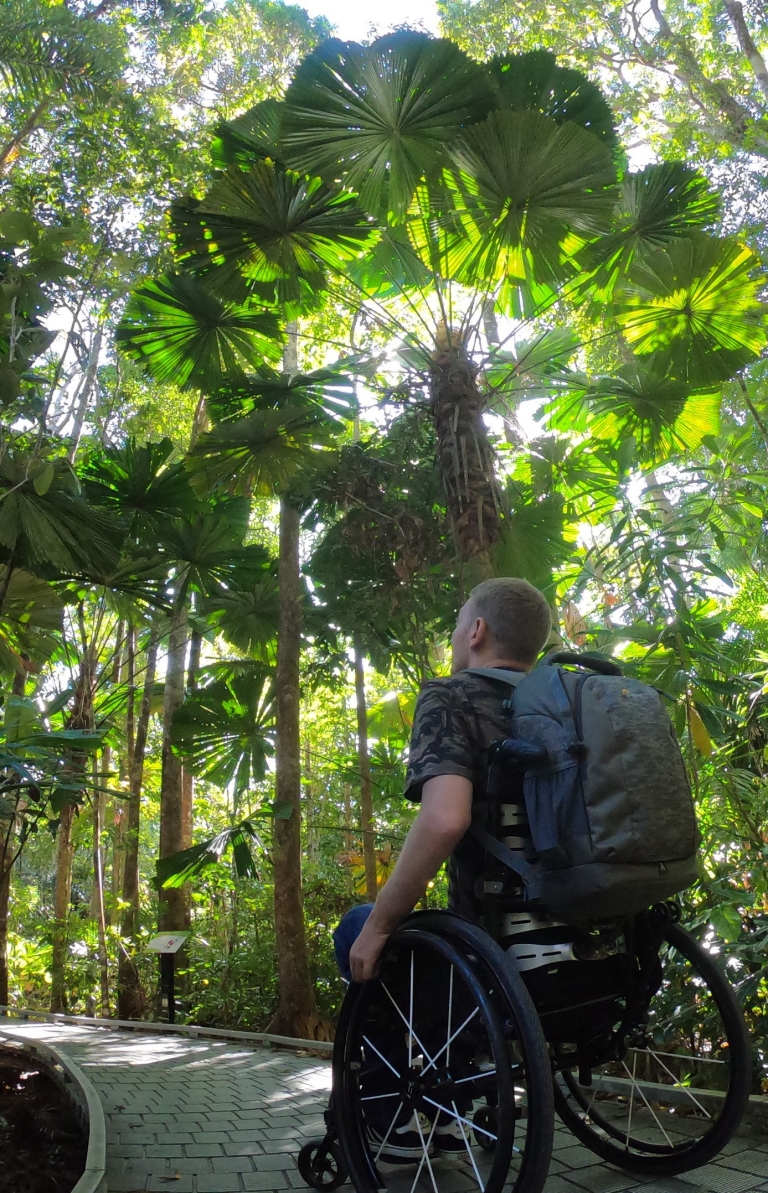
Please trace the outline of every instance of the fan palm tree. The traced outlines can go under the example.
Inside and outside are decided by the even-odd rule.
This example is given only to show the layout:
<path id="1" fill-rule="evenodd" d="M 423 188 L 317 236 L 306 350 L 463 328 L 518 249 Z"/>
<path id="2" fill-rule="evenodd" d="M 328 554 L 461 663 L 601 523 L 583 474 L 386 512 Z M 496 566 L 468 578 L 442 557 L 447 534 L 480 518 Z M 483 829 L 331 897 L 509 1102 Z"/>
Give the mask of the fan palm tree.
<path id="1" fill-rule="evenodd" d="M 764 312 L 756 298 L 755 259 L 746 248 L 709 235 L 717 205 L 700 177 L 682 165 L 664 163 L 619 180 L 617 140 L 609 107 L 597 87 L 577 71 L 561 69 L 547 52 L 497 57 L 482 65 L 472 61 L 450 42 L 401 31 L 364 46 L 329 40 L 301 62 L 282 102 L 268 101 L 218 131 L 214 152 L 222 173 L 203 200 L 179 202 L 171 214 L 178 262 L 220 296 L 234 302 L 271 286 L 286 301 L 299 302 L 301 286 L 334 294 L 342 278 L 372 319 L 405 341 L 404 358 L 430 406 L 437 436 L 437 455 L 458 551 L 473 578 L 490 574 L 505 512 L 483 415 L 490 402 L 503 405 L 503 390 L 483 385 L 482 365 L 496 362 L 502 349 L 493 330 L 497 314 L 523 323 L 542 316 L 563 300 L 594 311 L 655 376 L 669 376 L 692 389 L 720 382 L 759 354 L 765 341 Z"/>

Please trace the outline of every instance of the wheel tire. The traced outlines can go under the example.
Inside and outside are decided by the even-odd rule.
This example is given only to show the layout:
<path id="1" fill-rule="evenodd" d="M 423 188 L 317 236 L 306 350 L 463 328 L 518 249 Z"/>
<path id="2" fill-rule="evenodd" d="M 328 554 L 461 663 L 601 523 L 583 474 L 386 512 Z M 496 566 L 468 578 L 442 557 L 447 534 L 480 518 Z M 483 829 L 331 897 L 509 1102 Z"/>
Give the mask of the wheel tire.
<path id="1" fill-rule="evenodd" d="M 297 1159 L 297 1165 L 300 1174 L 308 1186 L 317 1190 L 335 1190 L 348 1179 L 347 1166 L 339 1146 L 335 1142 L 328 1145 L 324 1139 L 311 1141 L 302 1146 Z"/>
<path id="2" fill-rule="evenodd" d="M 705 983 L 713 997 L 725 1028 L 730 1060 L 730 1079 L 721 1113 L 710 1129 L 699 1139 L 690 1144 L 681 1144 L 673 1153 L 649 1155 L 634 1155 L 619 1143 L 600 1135 L 573 1108 L 556 1079 L 555 1084 L 555 1108 L 564 1125 L 586 1146 L 602 1159 L 624 1170 L 652 1177 L 672 1176 L 704 1165 L 718 1155 L 733 1136 L 741 1121 L 748 1102 L 752 1076 L 751 1045 L 741 1009 L 733 990 L 714 958 L 679 924 L 670 923 L 664 932 L 664 940 L 686 958 Z M 576 1091 L 571 1079 L 565 1082 L 572 1094 Z"/>
<path id="3" fill-rule="evenodd" d="M 495 1142 L 486 1135 L 483 1129 L 497 1133 L 497 1124 L 495 1111 L 492 1106 L 479 1107 L 473 1116 L 474 1136 L 479 1146 L 486 1152 L 492 1152 L 495 1148 Z"/>
<path id="4" fill-rule="evenodd" d="M 467 966 L 484 991 L 483 1001 L 490 999 L 494 1017 L 499 1016 L 502 1021 L 505 1056 L 515 1049 L 524 1073 L 527 1105 L 522 1115 L 514 1105 L 514 1122 L 501 1098 L 497 1115 L 499 1142 L 491 1157 L 497 1175 L 508 1147 L 513 1145 L 517 1121 L 525 1118 L 525 1137 L 520 1151 L 515 1150 L 516 1176 L 508 1175 L 503 1193 L 542 1193 L 547 1175 L 553 1140 L 554 1116 L 551 1063 L 545 1038 L 533 1002 L 518 973 L 511 966 L 501 947 L 476 925 L 449 912 L 417 912 L 408 917 L 387 948 L 395 947 L 404 933 L 431 936 L 457 953 L 461 969 Z M 361 1127 L 359 1099 L 354 1096 L 355 1074 L 358 1058 L 350 1042 L 360 1015 L 365 1013 L 366 986 L 353 984 L 348 990 L 338 1022 L 334 1055 L 334 1091 L 340 1144 L 348 1163 L 351 1181 L 357 1193 L 376 1193 L 387 1183 L 376 1169 Z M 495 1193 L 496 1177 L 485 1185 L 489 1193 Z M 470 1127 L 472 1142 L 477 1138 Z"/>

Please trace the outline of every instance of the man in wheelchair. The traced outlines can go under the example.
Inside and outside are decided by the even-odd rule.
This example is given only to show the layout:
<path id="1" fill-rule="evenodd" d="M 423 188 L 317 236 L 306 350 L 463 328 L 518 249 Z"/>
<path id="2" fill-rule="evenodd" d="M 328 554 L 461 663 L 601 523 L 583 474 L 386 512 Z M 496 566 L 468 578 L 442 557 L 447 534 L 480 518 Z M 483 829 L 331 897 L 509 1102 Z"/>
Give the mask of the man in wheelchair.
<path id="1" fill-rule="evenodd" d="M 442 864 L 448 859 L 449 903 L 452 910 L 477 922 L 483 918 L 484 848 L 469 835 L 474 797 L 484 791 L 489 747 L 507 735 L 508 716 L 503 707 L 505 693 L 496 679 L 471 673 L 468 668 L 498 668 L 523 675 L 534 665 L 551 632 L 551 613 L 545 596 L 524 579 L 492 579 L 475 588 L 459 613 L 452 639 L 452 677 L 426 683 L 416 705 L 405 796 L 421 805 L 419 813 L 408 834 L 394 870 L 373 906 L 356 907 L 335 933 L 342 974 L 362 983 L 374 977 L 382 950 L 390 936 L 420 900 Z M 396 1128 L 386 1150 L 388 1158 L 418 1158 L 421 1152 L 417 1122 L 406 1121 Z M 443 1123 L 435 1130 L 435 1145 L 443 1154 L 464 1151 L 464 1142 L 456 1121 Z M 524 806 L 520 792 L 519 827 L 513 847 L 522 851 L 531 844 L 524 825 Z"/>
<path id="2" fill-rule="evenodd" d="M 350 982 L 338 1025 L 327 1137 L 302 1148 L 298 1166 L 311 1186 L 334 1189 L 349 1173 L 357 1193 L 390 1188 L 377 1166 L 387 1161 L 417 1164 L 413 1193 L 425 1163 L 435 1193 L 440 1158 L 464 1160 L 480 1193 L 540 1193 L 547 1176 L 555 1110 L 577 1138 L 605 1161 L 644 1175 L 673 1175 L 705 1163 L 721 1150 L 738 1126 L 750 1089 L 750 1047 L 738 1001 L 714 958 L 678 924 L 679 906 L 666 900 L 695 881 L 698 832 L 680 749 L 658 693 L 601 656 L 555 654 L 535 666 L 552 626 L 545 596 L 523 580 L 504 578 L 481 583 L 461 608 L 452 640 L 452 675 L 425 684 L 416 706 L 405 795 L 421 805 L 393 872 L 373 906 L 352 908 L 333 935 L 341 972 Z M 447 859 L 450 911 L 411 913 Z"/>
<path id="3" fill-rule="evenodd" d="M 468 833 L 472 819 L 473 794 L 484 791 L 488 751 L 493 743 L 507 736 L 508 721 L 498 680 L 469 673 L 467 669 L 502 669 L 525 674 L 535 663 L 551 631 L 551 613 L 544 595 L 523 579 L 492 579 L 476 587 L 460 610 L 452 639 L 452 676 L 427 682 L 419 697 L 415 712 L 405 796 L 421 805 L 419 813 L 409 832 L 393 872 L 348 954 L 352 981 L 369 981 L 389 936 L 416 905 L 447 858 L 451 909 L 476 920 L 483 912 L 483 892 L 477 889 L 484 875 L 484 850 Z M 527 842 L 524 827 L 517 848 L 525 849 Z"/>

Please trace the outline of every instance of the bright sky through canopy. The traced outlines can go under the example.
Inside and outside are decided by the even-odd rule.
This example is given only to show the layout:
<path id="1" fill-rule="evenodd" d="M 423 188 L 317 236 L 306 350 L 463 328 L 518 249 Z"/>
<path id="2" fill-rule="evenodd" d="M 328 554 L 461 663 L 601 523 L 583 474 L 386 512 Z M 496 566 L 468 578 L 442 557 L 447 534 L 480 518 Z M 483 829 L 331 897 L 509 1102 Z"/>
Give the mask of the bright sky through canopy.
<path id="1" fill-rule="evenodd" d="M 359 0 L 300 0 L 302 6 L 313 16 L 325 15 L 336 28 L 336 35 L 345 40 L 367 40 L 372 32 L 383 34 L 403 24 L 424 29 L 435 34 L 439 33 L 437 11 L 435 0 L 373 0 L 367 3 Z"/>

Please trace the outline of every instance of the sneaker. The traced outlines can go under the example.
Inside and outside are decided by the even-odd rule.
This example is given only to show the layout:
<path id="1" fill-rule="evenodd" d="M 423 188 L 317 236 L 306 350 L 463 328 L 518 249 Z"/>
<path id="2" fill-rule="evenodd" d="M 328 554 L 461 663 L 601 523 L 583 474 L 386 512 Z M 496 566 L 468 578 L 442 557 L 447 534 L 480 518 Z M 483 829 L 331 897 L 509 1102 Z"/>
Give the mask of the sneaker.
<path id="1" fill-rule="evenodd" d="M 447 1121 L 443 1117 L 442 1121 L 438 1121 L 433 1138 L 434 1143 L 437 1153 L 445 1157 L 467 1155 L 467 1142 L 471 1142 L 470 1137 L 470 1130 L 465 1125 L 462 1135 L 462 1125 L 455 1118 Z"/>
<path id="2" fill-rule="evenodd" d="M 405 1124 L 390 1130 L 386 1143 L 382 1148 L 383 1136 L 373 1127 L 368 1126 L 368 1143 L 373 1156 L 383 1162 L 406 1163 L 420 1162 L 423 1157 L 424 1148 L 431 1131 L 431 1124 L 424 1113 L 415 1111 Z M 430 1158 L 434 1155 L 434 1145 L 429 1143 L 428 1154 Z"/>

